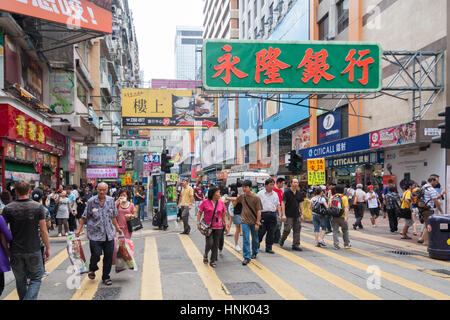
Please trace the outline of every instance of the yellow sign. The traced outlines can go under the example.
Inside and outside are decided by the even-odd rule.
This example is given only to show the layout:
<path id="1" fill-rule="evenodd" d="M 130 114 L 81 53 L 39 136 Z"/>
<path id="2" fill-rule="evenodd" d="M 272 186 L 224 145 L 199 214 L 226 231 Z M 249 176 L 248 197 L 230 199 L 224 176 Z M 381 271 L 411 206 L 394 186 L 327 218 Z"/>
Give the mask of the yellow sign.
<path id="1" fill-rule="evenodd" d="M 34 141 L 36 141 L 36 137 L 37 133 L 36 132 L 37 128 L 36 124 L 35 124 L 31 121 L 29 121 L 28 124 L 28 134 L 29 140 Z"/>
<path id="2" fill-rule="evenodd" d="M 37 137 L 37 139 L 40 143 L 45 144 L 45 134 L 43 130 L 43 127 L 42 126 L 38 126 Z"/>
<path id="3" fill-rule="evenodd" d="M 27 127 L 26 122 L 24 116 L 21 116 L 21 115 L 17 117 L 16 122 L 17 126 L 16 124 L 17 135 L 24 138 L 26 137 L 26 129 Z"/>
<path id="4" fill-rule="evenodd" d="M 308 184 L 311 185 L 322 185 L 326 184 L 325 163 L 325 159 L 323 158 L 319 158 L 317 159 L 308 159 L 307 161 L 308 177 Z"/>
<path id="5" fill-rule="evenodd" d="M 125 185 L 132 185 L 132 178 L 133 172 L 131 171 L 126 171 L 125 176 Z"/>

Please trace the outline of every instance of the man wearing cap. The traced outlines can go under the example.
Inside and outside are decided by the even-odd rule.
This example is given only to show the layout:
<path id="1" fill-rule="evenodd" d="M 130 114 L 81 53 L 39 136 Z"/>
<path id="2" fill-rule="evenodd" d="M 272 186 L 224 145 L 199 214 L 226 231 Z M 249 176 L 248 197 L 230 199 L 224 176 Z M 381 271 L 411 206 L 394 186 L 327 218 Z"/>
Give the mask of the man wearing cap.
<path id="1" fill-rule="evenodd" d="M 357 189 L 355 192 L 356 201 L 355 212 L 355 216 L 356 220 L 354 224 L 353 225 L 354 230 L 356 230 L 358 226 L 361 229 L 363 229 L 363 226 L 361 222 L 363 218 L 364 214 L 365 201 L 366 202 L 367 201 L 367 197 L 366 193 L 361 189 L 363 188 L 362 184 L 357 184 Z"/>

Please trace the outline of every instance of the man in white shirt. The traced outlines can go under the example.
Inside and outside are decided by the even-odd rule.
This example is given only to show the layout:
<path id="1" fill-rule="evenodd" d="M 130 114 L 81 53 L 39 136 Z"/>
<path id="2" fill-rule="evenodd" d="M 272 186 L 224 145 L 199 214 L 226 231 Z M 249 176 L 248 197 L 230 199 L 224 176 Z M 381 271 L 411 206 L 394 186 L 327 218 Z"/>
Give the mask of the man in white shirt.
<path id="1" fill-rule="evenodd" d="M 435 186 L 439 184 L 439 176 L 432 174 L 428 180 L 428 183 L 423 186 L 424 192 L 424 201 L 430 208 L 429 212 L 424 212 L 424 227 L 421 236 L 418 240 L 418 243 L 426 243 L 428 239 L 428 235 L 427 226 L 429 217 L 435 214 L 439 214 L 443 215 L 444 213 L 443 209 L 439 200 L 442 195 L 438 194 L 436 190 L 435 191 Z"/>
<path id="2" fill-rule="evenodd" d="M 259 243 L 261 243 L 264 236 L 267 231 L 266 242 L 266 253 L 274 254 L 272 247 L 274 240 L 274 236 L 275 230 L 277 223 L 277 216 L 280 220 L 281 212 L 281 208 L 279 198 L 277 194 L 273 191 L 275 183 L 274 179 L 269 179 L 265 181 L 265 189 L 261 190 L 258 195 L 262 203 L 261 219 L 262 225 L 259 231 Z M 281 219 L 285 220 L 286 218 L 284 215 Z"/>
<path id="3" fill-rule="evenodd" d="M 357 198 L 357 203 L 355 209 L 355 214 L 356 220 L 354 224 L 353 225 L 354 230 L 356 230 L 358 226 L 361 229 L 363 229 L 363 226 L 361 222 L 363 218 L 364 214 L 365 202 L 367 201 L 367 197 L 366 193 L 362 190 L 362 184 L 357 184 L 357 189 L 355 193 L 355 197 Z"/>

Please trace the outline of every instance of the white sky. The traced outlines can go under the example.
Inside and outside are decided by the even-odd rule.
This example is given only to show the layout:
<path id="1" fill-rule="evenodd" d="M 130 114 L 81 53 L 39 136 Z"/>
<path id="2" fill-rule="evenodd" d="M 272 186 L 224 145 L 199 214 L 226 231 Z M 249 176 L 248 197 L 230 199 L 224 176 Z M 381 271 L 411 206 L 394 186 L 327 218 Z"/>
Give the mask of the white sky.
<path id="1" fill-rule="evenodd" d="M 175 61 L 174 48 L 176 29 L 177 26 L 203 26 L 203 0 L 129 0 L 129 5 L 132 12 L 138 40 L 140 67 L 144 72 L 145 81 L 149 81 L 154 78 L 165 79 L 175 79 Z"/>

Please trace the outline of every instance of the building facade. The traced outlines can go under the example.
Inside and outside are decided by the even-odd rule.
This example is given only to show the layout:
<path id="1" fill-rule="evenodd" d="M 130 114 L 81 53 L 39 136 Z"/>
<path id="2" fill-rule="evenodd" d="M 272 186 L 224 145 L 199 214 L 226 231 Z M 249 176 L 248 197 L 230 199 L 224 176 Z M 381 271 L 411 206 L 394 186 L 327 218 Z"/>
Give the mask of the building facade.
<path id="1" fill-rule="evenodd" d="M 181 27 L 181 26 L 176 29 L 175 45 L 176 73 L 176 79 L 181 80 L 196 80 L 200 79 L 201 61 L 201 49 L 203 41 L 202 34 L 203 36 L 203 27 Z"/>

